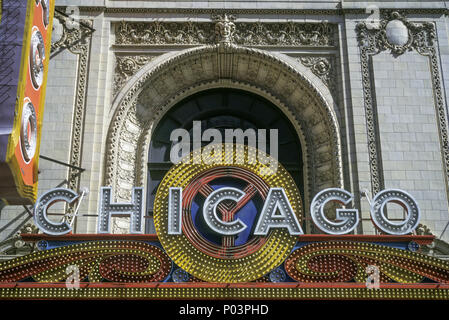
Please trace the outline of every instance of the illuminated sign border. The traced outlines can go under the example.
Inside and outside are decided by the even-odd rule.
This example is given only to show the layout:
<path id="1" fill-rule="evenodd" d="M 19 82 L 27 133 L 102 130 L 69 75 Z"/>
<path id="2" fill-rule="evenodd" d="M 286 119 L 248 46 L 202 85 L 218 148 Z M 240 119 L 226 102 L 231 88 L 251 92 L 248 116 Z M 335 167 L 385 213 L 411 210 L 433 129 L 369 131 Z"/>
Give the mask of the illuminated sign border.
<path id="1" fill-rule="evenodd" d="M 329 299 L 449 299 L 449 262 L 410 251 L 404 243 L 415 241 L 421 244 L 430 244 L 434 238 L 430 236 L 340 236 L 308 235 L 298 236 L 298 245 L 285 262 L 285 269 L 294 279 L 286 282 L 274 282 L 265 277 L 250 283 L 209 283 L 183 277 L 175 276 L 182 270 L 170 264 L 165 253 L 159 249 L 156 236 L 128 235 L 77 235 L 54 237 L 36 234 L 22 235 L 25 241 L 36 241 L 40 251 L 9 261 L 0 262 L 0 295 L 2 299 L 145 299 Z M 370 289 L 366 283 L 365 263 L 378 265 L 383 274 L 393 278 L 397 283 L 380 283 L 379 289 Z M 68 287 L 66 281 L 66 266 L 79 265 L 80 279 L 89 278 L 79 283 L 76 289 Z M 328 263 L 335 264 L 339 272 L 331 272 L 325 268 Z M 317 260 L 328 260 L 319 269 L 315 269 Z M 437 283 L 421 283 L 425 276 Z M 362 262 L 351 266 L 344 262 L 350 260 Z M 31 277 L 36 283 L 19 281 Z M 356 282 L 345 282 L 355 275 Z M 101 282 L 104 277 L 113 282 Z M 149 266 L 142 269 L 143 264 Z"/>
<path id="2" fill-rule="evenodd" d="M 419 206 L 411 195 L 401 190 L 384 190 L 374 197 L 370 210 L 374 225 L 390 235 L 392 241 L 398 242 L 411 239 L 404 249 L 394 249 L 387 246 L 375 246 L 362 242 L 346 241 L 353 239 L 367 239 L 362 236 L 348 235 L 360 221 L 358 209 L 337 209 L 336 220 L 330 221 L 324 213 L 324 206 L 333 200 L 347 207 L 353 200 L 353 195 L 345 190 L 333 188 L 323 190 L 316 195 L 311 203 L 310 214 L 317 227 L 328 234 L 326 242 L 311 244 L 304 240 L 313 236 L 303 234 L 300 223 L 302 219 L 302 205 L 296 185 L 289 174 L 281 165 L 270 175 L 261 174 L 266 172 L 263 163 L 251 163 L 243 161 L 241 165 L 208 164 L 199 161 L 182 162 L 171 169 L 159 185 L 154 205 L 154 218 L 157 234 L 154 242 L 145 242 L 151 245 L 162 246 L 166 258 L 174 262 L 169 278 L 175 283 L 194 281 L 206 281 L 207 285 L 214 283 L 246 283 L 263 279 L 281 285 L 287 278 L 299 282 L 334 282 L 339 283 L 353 279 L 361 283 L 366 275 L 364 264 L 379 264 L 382 271 L 377 272 L 400 283 L 419 283 L 424 276 L 433 277 L 415 268 L 411 272 L 409 262 L 401 262 L 401 266 L 394 265 L 406 250 L 414 252 L 420 238 L 408 235 L 417 227 L 420 216 Z M 143 188 L 134 188 L 131 203 L 113 203 L 111 187 L 101 187 L 99 201 L 98 238 L 114 239 L 118 237 L 147 239 L 154 236 L 142 234 L 143 208 Z M 221 202 L 230 199 L 239 207 L 240 198 L 253 197 L 257 189 L 264 204 L 258 217 L 253 222 L 252 235 L 243 245 L 226 247 L 227 238 L 235 236 L 237 227 L 239 233 L 249 227 L 238 218 L 221 220 L 217 212 L 218 205 L 221 214 L 229 215 L 231 209 Z M 73 202 L 83 197 L 70 190 L 54 189 L 41 196 L 35 208 L 35 224 L 56 239 L 76 239 L 77 235 L 63 236 L 72 230 L 68 223 L 54 224 L 46 216 L 47 208 L 57 201 Z M 204 199 L 202 214 L 206 226 L 222 238 L 221 246 L 216 245 L 204 238 L 197 230 L 191 214 L 192 202 L 196 194 Z M 121 236 L 110 234 L 110 220 L 113 215 L 130 215 L 130 234 Z M 391 200 L 407 209 L 407 217 L 404 221 L 392 223 L 383 213 L 384 206 Z M 220 184 L 213 189 L 210 183 L 224 178 L 244 181 L 244 190 Z M 233 151 L 232 155 L 222 152 L 223 159 L 240 157 L 245 159 L 256 151 L 246 146 L 243 154 Z M 321 266 L 335 265 L 342 268 L 341 272 L 330 272 Z M 431 266 L 449 270 L 443 263 L 438 267 L 434 262 L 428 261 Z M 112 243 L 97 241 L 99 249 Z M 380 243 L 389 236 L 373 236 Z M 418 261 L 426 256 L 418 255 L 409 257 Z M 293 219 L 287 212 L 299 212 Z M 435 271 L 442 276 L 433 279 L 446 279 L 440 271 Z M 203 157 L 202 153 L 194 153 L 193 157 Z M 162 267 L 165 260 L 158 256 Z M 345 242 L 335 242 L 338 236 Z M 127 265 L 120 265 L 126 271 Z M 143 244 L 135 243 L 136 248 Z"/>

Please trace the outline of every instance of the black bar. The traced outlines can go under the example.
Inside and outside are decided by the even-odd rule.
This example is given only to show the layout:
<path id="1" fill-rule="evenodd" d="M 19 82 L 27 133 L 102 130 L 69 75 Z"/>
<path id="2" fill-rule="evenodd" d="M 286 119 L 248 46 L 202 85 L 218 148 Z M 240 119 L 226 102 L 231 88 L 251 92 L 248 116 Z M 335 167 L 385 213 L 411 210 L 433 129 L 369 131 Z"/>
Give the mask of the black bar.
<path id="1" fill-rule="evenodd" d="M 33 214 L 27 206 L 23 205 L 23 206 L 27 212 L 30 216 L 33 216 Z"/>
<path id="2" fill-rule="evenodd" d="M 82 172 L 86 171 L 86 169 L 82 168 L 69 164 L 63 162 L 58 160 L 54 159 L 41 155 L 40 154 L 40 158 L 45 160 L 59 164 L 64 166 L 69 167 L 73 169 L 80 170 L 78 171 Z"/>

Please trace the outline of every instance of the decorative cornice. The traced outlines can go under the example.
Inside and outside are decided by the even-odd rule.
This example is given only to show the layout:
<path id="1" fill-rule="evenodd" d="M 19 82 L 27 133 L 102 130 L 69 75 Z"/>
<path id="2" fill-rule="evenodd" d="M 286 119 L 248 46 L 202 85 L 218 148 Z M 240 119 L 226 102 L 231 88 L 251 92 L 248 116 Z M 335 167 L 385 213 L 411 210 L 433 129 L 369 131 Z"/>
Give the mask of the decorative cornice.
<path id="1" fill-rule="evenodd" d="M 339 3 L 335 8 L 321 9 L 309 9 L 305 8 L 301 9 L 294 9 L 250 8 L 246 9 L 240 8 L 160 8 L 137 8 L 133 7 L 125 8 L 113 8 L 101 6 L 81 6 L 79 11 L 86 12 L 101 12 L 115 14 L 119 13 L 120 14 L 146 14 L 157 13 L 180 14 L 219 14 L 228 13 L 226 14 L 259 15 L 263 14 L 270 15 L 305 15 L 320 16 L 333 15 L 342 16 L 346 14 L 366 14 L 366 8 L 341 8 Z M 449 13 L 449 9 L 441 7 L 443 8 L 405 8 L 401 11 L 407 14 L 443 14 L 447 15 Z M 392 10 L 387 8 L 386 8 L 380 10 Z"/>
<path id="2" fill-rule="evenodd" d="M 163 22 L 159 21 L 145 22 L 123 22 L 116 24 L 116 45 L 165 45 L 169 44 L 186 45 L 202 45 L 222 42 L 231 43 L 247 46 L 284 46 L 307 47 L 336 47 L 337 26 L 329 23 L 262 23 L 258 22 L 254 23 L 236 22 L 236 17 L 226 15 L 220 16 L 213 16 L 213 22 Z"/>

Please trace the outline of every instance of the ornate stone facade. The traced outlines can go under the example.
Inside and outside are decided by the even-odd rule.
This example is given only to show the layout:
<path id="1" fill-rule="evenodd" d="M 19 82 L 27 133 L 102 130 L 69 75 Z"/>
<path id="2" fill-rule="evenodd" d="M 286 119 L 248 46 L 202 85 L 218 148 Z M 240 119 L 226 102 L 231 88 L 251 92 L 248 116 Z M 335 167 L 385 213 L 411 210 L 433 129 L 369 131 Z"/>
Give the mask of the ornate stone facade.
<path id="1" fill-rule="evenodd" d="M 449 145 L 448 126 L 447 107 L 442 87 L 441 72 L 438 60 L 438 50 L 436 46 L 436 34 L 435 25 L 429 22 L 423 23 L 413 23 L 397 11 L 387 11 L 379 24 L 379 28 L 369 28 L 365 22 L 361 22 L 357 26 L 358 37 L 361 50 L 361 55 L 366 123 L 367 130 L 373 193 L 377 193 L 384 188 L 382 168 L 380 164 L 381 152 L 377 138 L 379 136 L 376 115 L 376 106 L 373 96 L 373 86 L 370 65 L 370 57 L 387 50 L 396 56 L 402 55 L 408 51 L 414 50 L 420 54 L 429 58 L 432 83 L 434 93 L 435 105 L 440 136 L 441 151 L 443 163 L 443 167 L 445 171 L 446 191 L 449 196 Z M 395 38 L 395 33 L 401 35 L 403 39 Z M 389 30 L 395 25 L 396 33 Z"/>
<path id="2" fill-rule="evenodd" d="M 330 107 L 333 103 L 332 99 L 326 100 L 314 87 L 313 83 L 303 75 L 304 67 L 283 60 L 279 57 L 256 49 L 249 50 L 238 46 L 226 46 L 220 45 L 204 47 L 182 53 L 145 70 L 135 77 L 136 81 L 121 101 L 117 100 L 117 109 L 109 133 L 108 145 L 110 145 L 105 174 L 105 184 L 114 186 L 119 199 L 129 199 L 132 185 L 145 186 L 147 149 L 152 128 L 169 107 L 187 95 L 199 90 L 219 86 L 244 88 L 262 95 L 278 104 L 294 123 L 302 140 L 304 148 L 311 151 L 306 152 L 309 181 L 309 193 L 315 192 L 321 188 L 334 185 L 342 186 L 342 165 L 338 122 L 334 110 Z M 259 72 L 261 64 L 265 67 L 264 73 Z M 330 149 L 336 157 L 328 156 Z M 221 79 L 221 75 L 226 75 L 225 79 Z M 321 147 L 312 149 L 312 145 Z"/>

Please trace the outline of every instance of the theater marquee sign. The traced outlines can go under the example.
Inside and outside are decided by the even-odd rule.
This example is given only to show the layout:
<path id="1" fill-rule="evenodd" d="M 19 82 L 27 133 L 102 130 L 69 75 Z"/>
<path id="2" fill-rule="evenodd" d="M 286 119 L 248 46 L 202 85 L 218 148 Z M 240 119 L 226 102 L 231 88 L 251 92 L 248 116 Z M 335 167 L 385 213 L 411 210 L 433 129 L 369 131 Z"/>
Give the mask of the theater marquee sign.
<path id="1" fill-rule="evenodd" d="M 24 240 L 37 242 L 38 252 L 0 264 L 0 293 L 3 298 L 29 297 L 50 298 L 267 298 L 320 299 L 324 298 L 449 299 L 449 263 L 420 253 L 420 246 L 433 242 L 433 236 L 412 236 L 412 231 L 417 227 L 420 216 L 419 206 L 410 194 L 400 190 L 384 190 L 371 200 L 371 215 L 373 223 L 384 234 L 376 236 L 350 235 L 360 221 L 358 210 L 346 208 L 353 201 L 353 194 L 341 189 L 326 189 L 315 196 L 309 209 L 312 220 L 326 235 L 305 235 L 302 228 L 305 213 L 300 194 L 291 176 L 280 164 L 275 171 L 267 172 L 268 166 L 258 160 L 253 149 L 245 147 L 243 155 L 226 153 L 223 145 L 222 162 L 212 164 L 203 156 L 193 153 L 192 161 L 173 166 L 159 186 L 154 205 L 154 220 L 157 235 L 142 234 L 144 216 L 143 188 L 134 188 L 132 201 L 128 203 L 113 203 L 111 187 L 102 187 L 98 215 L 97 234 L 87 235 L 72 234 L 70 222 L 55 223 L 47 215 L 48 210 L 56 201 L 77 202 L 81 196 L 68 189 L 52 189 L 38 200 L 35 211 L 35 224 L 46 234 L 30 234 L 22 236 Z M 115 215 L 130 217 L 130 231 L 128 235 L 110 235 L 110 219 Z M 385 213 L 385 207 L 390 201 L 399 204 L 408 212 L 404 221 L 390 221 Z M 323 208 L 333 201 L 345 206 L 337 210 L 334 220 L 328 217 Z M 237 164 L 239 156 L 245 158 Z"/>
<path id="2" fill-rule="evenodd" d="M 50 51 L 54 0 L 3 0 L 0 31 L 0 50 L 1 60 L 0 67 L 2 71 L 0 101 L 0 199 L 9 204 L 31 204 L 35 202 L 37 194 L 39 149 L 41 128 L 45 98 L 46 84 Z"/>

